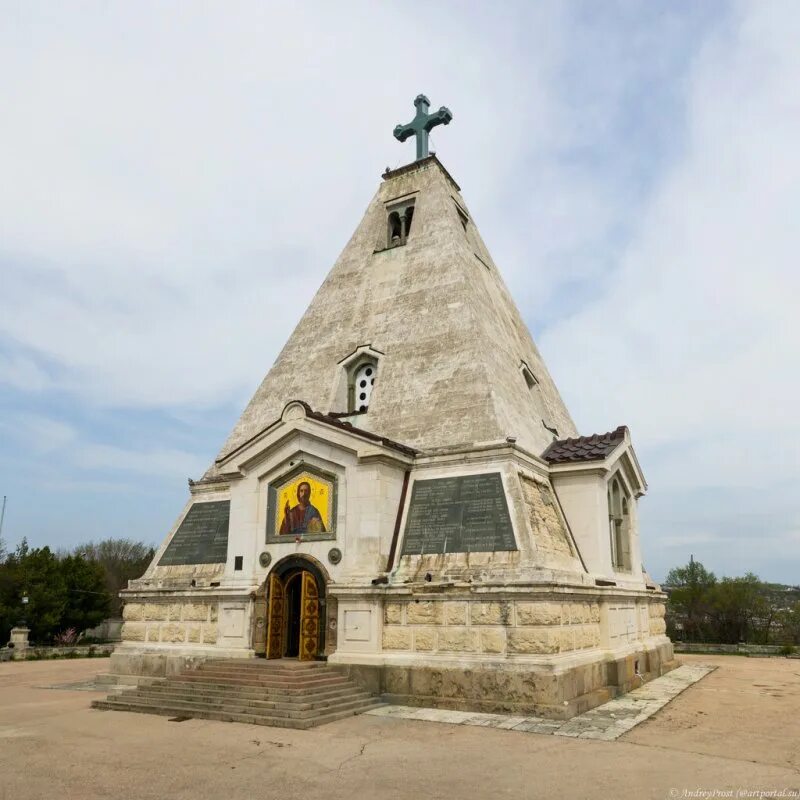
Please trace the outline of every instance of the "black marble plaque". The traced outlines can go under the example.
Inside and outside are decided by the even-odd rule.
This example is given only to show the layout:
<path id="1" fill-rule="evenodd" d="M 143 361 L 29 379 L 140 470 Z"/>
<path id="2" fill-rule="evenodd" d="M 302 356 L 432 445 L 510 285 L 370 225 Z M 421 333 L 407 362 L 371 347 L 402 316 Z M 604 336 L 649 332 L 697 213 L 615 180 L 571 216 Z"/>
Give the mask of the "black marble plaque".
<path id="1" fill-rule="evenodd" d="M 402 555 L 443 553 L 511 551 L 517 549 L 500 472 L 475 475 L 414 481 L 403 541 Z"/>
<path id="2" fill-rule="evenodd" d="M 193 504 L 159 561 L 159 566 L 167 566 L 226 562 L 230 506 L 229 500 Z"/>

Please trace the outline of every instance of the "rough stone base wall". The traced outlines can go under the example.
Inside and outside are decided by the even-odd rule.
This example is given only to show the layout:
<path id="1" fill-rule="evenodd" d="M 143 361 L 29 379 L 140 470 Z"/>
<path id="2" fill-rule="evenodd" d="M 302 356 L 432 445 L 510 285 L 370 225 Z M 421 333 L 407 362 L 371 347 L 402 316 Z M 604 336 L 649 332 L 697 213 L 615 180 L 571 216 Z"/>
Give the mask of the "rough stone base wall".
<path id="1" fill-rule="evenodd" d="M 569 668 L 562 672 L 552 672 L 539 668 L 521 669 L 511 666 L 479 666 L 459 667 L 342 665 L 338 667 L 370 691 L 390 702 L 407 705 L 500 713 L 521 713 L 560 719 L 565 719 L 584 712 L 663 674 L 677 666 L 673 658 L 671 642 L 647 648 L 619 659 L 599 659 L 595 662 Z"/>
<path id="2" fill-rule="evenodd" d="M 177 602 L 172 598 L 167 601 L 130 602 L 125 605 L 123 612 L 122 642 L 143 643 L 198 644 L 213 645 L 217 640 L 218 603 L 201 601 Z"/>

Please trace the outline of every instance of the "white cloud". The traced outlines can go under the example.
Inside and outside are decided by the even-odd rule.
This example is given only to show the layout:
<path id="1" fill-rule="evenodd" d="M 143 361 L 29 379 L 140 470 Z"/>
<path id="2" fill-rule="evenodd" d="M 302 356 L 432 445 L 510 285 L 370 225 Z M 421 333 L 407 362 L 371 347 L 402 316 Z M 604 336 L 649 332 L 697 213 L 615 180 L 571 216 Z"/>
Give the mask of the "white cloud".
<path id="1" fill-rule="evenodd" d="M 50 382 L 46 372 L 31 358 L 18 353 L 8 354 L 0 353 L 0 385 L 4 385 L 27 392 L 39 392 L 47 388 Z"/>
<path id="2" fill-rule="evenodd" d="M 207 465 L 207 460 L 185 451 L 172 448 L 153 448 L 145 450 L 137 450 L 96 443 L 85 443 L 75 450 L 74 462 L 79 468 L 103 472 L 129 472 L 140 473 L 156 477 L 173 478 L 182 478 L 195 477 L 201 474 Z"/>
<path id="3" fill-rule="evenodd" d="M 6 436 L 13 436 L 21 445 L 23 450 L 30 450 L 39 454 L 46 454 L 64 449 L 74 443 L 77 438 L 77 432 L 73 426 L 68 423 L 41 415 L 28 413 L 15 415 L 13 418 L 5 419 L 0 425 Z"/>
<path id="4" fill-rule="evenodd" d="M 0 299 L 0 331 L 43 361 L 64 367 L 53 384 L 96 403 L 132 407 L 242 403 L 267 369 L 356 224 L 387 163 L 403 163 L 412 151 L 391 139 L 393 124 L 413 115 L 412 95 L 425 88 L 434 103 L 451 104 L 464 136 L 435 132 L 449 151 L 448 163 L 471 163 L 474 151 L 490 149 L 498 138 L 493 108 L 512 110 L 517 120 L 502 133 L 507 147 L 493 152 L 497 173 L 512 169 L 514 152 L 550 134 L 545 76 L 554 48 L 544 41 L 534 55 L 515 44 L 499 56 L 487 32 L 499 25 L 488 9 L 463 26 L 445 10 L 425 6 L 430 46 L 409 47 L 409 59 L 387 56 L 387 40 L 412 43 L 421 36 L 418 15 L 407 6 L 227 4 L 223 7 L 138 4 L 136 9 L 100 4 L 71 9 L 24 7 L 0 33 L 0 71 L 14 77 L 0 111 L 4 142 L 0 157 L 5 189 L 0 194 L 0 257 L 8 289 Z M 548 20 L 554 43 L 562 41 L 558 10 L 534 12 L 532 22 Z M 480 190 L 501 179 L 479 169 Z M 29 384 L 37 367 L 29 363 Z"/>
<path id="5" fill-rule="evenodd" d="M 69 423 L 40 414 L 24 413 L 12 415 L 0 424 L 0 429 L 6 437 L 14 439 L 23 458 L 27 456 L 43 457 L 42 463 L 47 465 L 41 474 L 45 481 L 58 483 L 63 488 L 69 484 L 64 475 L 75 475 L 77 470 L 86 475 L 86 482 L 77 482 L 87 490 L 94 486 L 122 488 L 122 484 L 114 481 L 98 481 L 96 475 L 119 477 L 119 473 L 137 473 L 158 478 L 183 479 L 200 475 L 207 466 L 209 459 L 179 448 L 158 446 L 123 447 L 95 441 Z"/>
<path id="6" fill-rule="evenodd" d="M 694 64 L 688 85 L 686 147 L 645 209 L 642 224 L 596 302 L 550 329 L 541 343 L 579 420 L 594 429 L 607 429 L 623 421 L 630 425 L 650 478 L 652 492 L 672 488 L 686 492 L 687 513 L 698 514 L 714 497 L 695 494 L 700 487 L 740 487 L 748 498 L 766 492 L 776 481 L 796 485 L 800 478 L 800 427 L 796 399 L 800 390 L 800 327 L 798 317 L 800 231 L 796 218 L 800 203 L 800 50 L 800 10 L 793 4 L 764 3 L 741 6 L 737 17 L 708 41 Z M 724 502 L 712 507 L 719 527 L 735 523 L 744 501 L 726 495 Z M 760 543 L 782 526 L 779 520 L 771 520 L 772 530 L 752 531 Z M 657 534 L 675 538 L 662 521 L 652 519 Z M 753 537 L 744 549 L 753 553 Z"/>
<path id="7" fill-rule="evenodd" d="M 394 143 L 390 128 L 412 116 L 411 98 L 420 90 L 454 110 L 454 124 L 433 136 L 528 321 L 549 326 L 539 343 L 581 428 L 587 432 L 629 423 L 653 493 L 666 492 L 685 508 L 688 522 L 683 530 L 668 530 L 666 516 L 648 520 L 651 536 L 670 535 L 675 553 L 683 536 L 725 536 L 726 520 L 742 511 L 729 495 L 710 510 L 691 490 L 721 486 L 759 493 L 776 479 L 800 480 L 796 410 L 800 327 L 796 321 L 800 140 L 800 13 L 793 3 L 743 4 L 729 20 L 695 20 L 699 10 L 613 7 L 609 16 L 562 3 L 471 8 L 457 15 L 445 4 L 265 4 L 185 5 L 142 2 L 133 7 L 98 3 L 69 8 L 25 3 L 0 27 L 0 70 L 11 77 L 1 106 L 0 193 L 0 382 L 27 393 L 68 392 L 85 405 L 165 409 L 189 417 L 206 407 L 245 403 L 357 223 L 384 166 L 407 161 L 413 146 Z M 79 435 L 70 442 L 75 466 L 91 471 L 183 477 L 200 473 L 210 460 L 171 446 L 121 447 Z M 774 530 L 795 530 L 783 508 Z M 687 52 L 706 39 L 686 74 Z M 59 441 L 56 427 L 38 443 Z"/>

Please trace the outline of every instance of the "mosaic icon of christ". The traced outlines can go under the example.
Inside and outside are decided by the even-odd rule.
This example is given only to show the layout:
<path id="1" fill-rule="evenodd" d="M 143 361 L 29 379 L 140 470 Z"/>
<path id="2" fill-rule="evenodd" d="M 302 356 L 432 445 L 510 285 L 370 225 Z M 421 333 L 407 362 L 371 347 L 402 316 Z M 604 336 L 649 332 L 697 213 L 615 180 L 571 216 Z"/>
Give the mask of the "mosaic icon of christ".
<path id="1" fill-rule="evenodd" d="M 311 486 L 308 481 L 301 481 L 297 487 L 297 497 L 298 503 L 291 508 L 287 499 L 284 510 L 284 517 L 279 530 L 279 534 L 294 534 L 327 532 L 319 510 L 310 502 Z"/>

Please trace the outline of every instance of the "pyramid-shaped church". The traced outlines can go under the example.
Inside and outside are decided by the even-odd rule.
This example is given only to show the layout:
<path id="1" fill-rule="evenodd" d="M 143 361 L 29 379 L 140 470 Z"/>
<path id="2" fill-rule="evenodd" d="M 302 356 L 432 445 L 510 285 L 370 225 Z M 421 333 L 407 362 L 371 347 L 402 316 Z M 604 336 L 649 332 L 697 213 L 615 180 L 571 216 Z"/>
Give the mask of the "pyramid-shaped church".
<path id="1" fill-rule="evenodd" d="M 664 623 L 664 596 L 642 569 L 637 507 L 646 486 L 627 428 L 581 437 L 477 229 L 455 179 L 426 147 L 429 130 L 453 117 L 445 107 L 431 114 L 425 96 L 419 96 L 414 122 L 394 129 L 397 139 L 417 138 L 417 160 L 387 172 L 359 225 L 207 472 L 190 483 L 190 498 L 143 577 L 125 589 L 123 641 L 111 658 L 117 676 L 170 675 L 213 658 L 327 660 L 375 693 L 396 702 L 467 709 L 521 711 L 556 717 L 570 716 L 667 670 L 675 663 Z"/>

